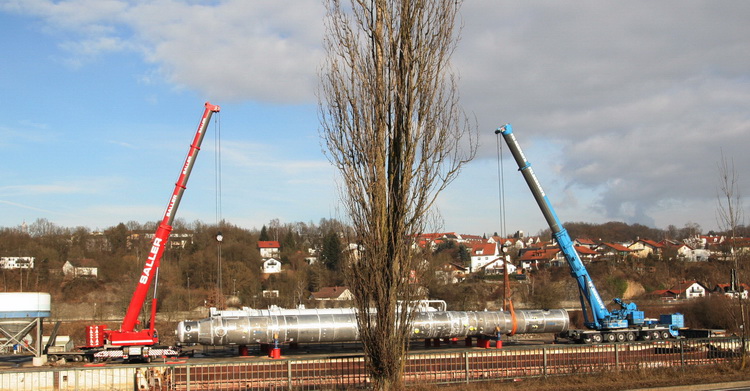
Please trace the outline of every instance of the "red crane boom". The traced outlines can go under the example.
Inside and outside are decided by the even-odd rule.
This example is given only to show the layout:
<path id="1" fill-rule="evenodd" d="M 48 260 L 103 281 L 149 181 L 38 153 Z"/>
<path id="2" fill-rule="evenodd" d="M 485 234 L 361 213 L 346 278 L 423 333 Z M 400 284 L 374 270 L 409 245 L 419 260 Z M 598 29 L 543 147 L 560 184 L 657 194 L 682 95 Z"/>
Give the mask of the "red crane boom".
<path id="1" fill-rule="evenodd" d="M 157 229 L 148 255 L 122 324 L 119 330 L 108 330 L 101 326 L 89 326 L 88 348 L 102 347 L 106 343 L 113 346 L 142 346 L 147 347 L 158 344 L 158 337 L 155 327 L 155 318 L 157 305 L 156 282 L 154 282 L 154 291 L 151 308 L 149 328 L 141 330 L 135 330 L 142 307 L 145 302 L 148 290 L 154 280 L 158 282 L 158 271 L 161 259 L 170 236 L 173 222 L 202 142 L 205 135 L 205 131 L 213 113 L 220 111 L 220 107 L 206 102 L 204 112 L 173 191 L 161 222 Z"/>

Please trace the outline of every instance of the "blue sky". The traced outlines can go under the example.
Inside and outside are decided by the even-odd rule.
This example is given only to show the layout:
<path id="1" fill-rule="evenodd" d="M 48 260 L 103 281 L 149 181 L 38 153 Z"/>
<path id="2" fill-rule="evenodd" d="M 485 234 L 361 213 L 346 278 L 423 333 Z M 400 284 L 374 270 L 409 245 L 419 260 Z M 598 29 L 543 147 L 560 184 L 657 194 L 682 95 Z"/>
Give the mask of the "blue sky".
<path id="1" fill-rule="evenodd" d="M 346 218 L 338 205 L 336 174 L 321 150 L 315 90 L 322 57 L 323 7 L 319 1 L 248 1 L 0 0 L 2 114 L 0 123 L 0 226 L 10 228 L 42 217 L 62 226 L 102 229 L 126 221 L 146 222 L 160 219 L 206 101 L 222 106 L 218 129 L 211 125 L 177 217 L 189 221 L 216 222 L 215 132 L 221 131 L 222 217 L 245 228 L 258 228 L 272 220 L 316 223 L 322 218 Z M 660 227 L 698 223 L 706 231 L 716 228 L 717 164 L 722 153 L 735 162 L 743 195 L 749 194 L 750 140 L 750 27 L 746 22 L 750 3 L 739 1 L 632 1 L 511 1 L 477 0 L 465 2 L 461 12 L 462 36 L 453 61 L 465 110 L 476 118 L 481 137 L 478 155 L 438 200 L 444 230 L 476 234 L 500 232 L 495 128 L 509 121 L 562 220 L 598 223 L 614 220 Z M 504 164 L 507 230 L 535 233 L 546 225 L 506 150 Z"/>

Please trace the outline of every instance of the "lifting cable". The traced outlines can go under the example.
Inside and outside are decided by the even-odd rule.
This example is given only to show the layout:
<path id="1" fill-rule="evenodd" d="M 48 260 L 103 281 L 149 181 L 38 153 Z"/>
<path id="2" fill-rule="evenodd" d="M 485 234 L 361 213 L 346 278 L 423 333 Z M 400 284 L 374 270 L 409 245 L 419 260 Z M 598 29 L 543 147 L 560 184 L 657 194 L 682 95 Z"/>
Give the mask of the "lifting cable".
<path id="1" fill-rule="evenodd" d="M 223 298 L 222 275 L 222 257 L 221 246 L 223 237 L 221 236 L 222 212 L 222 202 L 221 159 L 221 130 L 220 115 L 216 115 L 214 121 L 214 126 L 215 130 L 214 134 L 215 140 L 214 144 L 215 150 L 215 162 L 214 166 L 215 176 L 215 212 L 216 224 L 218 232 L 216 237 L 217 241 L 217 299 L 219 303 L 223 303 L 222 296 Z"/>
<path id="2" fill-rule="evenodd" d="M 498 160 L 497 166 L 498 176 L 498 199 L 500 214 L 500 237 L 505 239 L 506 235 L 506 223 L 505 202 L 504 171 L 504 167 L 502 159 L 502 147 L 500 141 L 500 137 L 496 135 L 497 152 Z"/>
<path id="3" fill-rule="evenodd" d="M 503 250 L 504 246 L 502 240 L 506 238 L 507 234 L 506 227 L 505 189 L 504 182 L 504 168 L 502 156 L 502 148 L 499 135 L 496 131 L 497 159 L 498 183 L 498 201 L 500 213 L 500 218 L 501 258 L 503 263 L 504 277 L 503 311 L 510 311 L 512 326 L 511 330 L 508 335 L 515 335 L 517 328 L 517 320 L 512 301 L 508 273 L 509 262 L 507 262 L 507 256 Z"/>

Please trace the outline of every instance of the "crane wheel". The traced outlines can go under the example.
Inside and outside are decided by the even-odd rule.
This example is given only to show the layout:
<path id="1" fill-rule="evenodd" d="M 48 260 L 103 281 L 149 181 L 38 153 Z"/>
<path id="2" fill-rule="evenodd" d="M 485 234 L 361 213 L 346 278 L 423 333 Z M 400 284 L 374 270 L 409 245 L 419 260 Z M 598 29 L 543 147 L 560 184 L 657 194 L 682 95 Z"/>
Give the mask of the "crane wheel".
<path id="1" fill-rule="evenodd" d="M 626 339 L 626 334 L 624 333 L 618 333 L 617 332 L 616 337 L 617 342 L 624 342 Z"/>
<path id="2" fill-rule="evenodd" d="M 592 335 L 592 339 L 594 343 L 601 343 L 603 340 L 603 338 L 602 334 L 598 333 Z"/>
<path id="3" fill-rule="evenodd" d="M 631 332 L 627 332 L 626 334 L 625 332 L 625 339 L 629 342 L 635 341 L 636 337 L 635 333 Z"/>
<path id="4" fill-rule="evenodd" d="M 661 339 L 661 335 L 659 331 L 652 331 L 651 334 L 653 340 L 657 340 Z"/>
<path id="5" fill-rule="evenodd" d="M 667 331 L 665 330 L 661 332 L 661 338 L 665 340 L 666 340 L 671 338 L 671 334 Z"/>
<path id="6" fill-rule="evenodd" d="M 616 340 L 616 335 L 612 333 L 608 333 L 604 335 L 604 339 L 608 342 L 615 342 Z"/>
<path id="7" fill-rule="evenodd" d="M 651 340 L 651 336 L 650 332 L 646 331 L 647 332 L 643 332 L 642 336 L 641 334 L 641 339 L 644 341 L 649 341 Z"/>

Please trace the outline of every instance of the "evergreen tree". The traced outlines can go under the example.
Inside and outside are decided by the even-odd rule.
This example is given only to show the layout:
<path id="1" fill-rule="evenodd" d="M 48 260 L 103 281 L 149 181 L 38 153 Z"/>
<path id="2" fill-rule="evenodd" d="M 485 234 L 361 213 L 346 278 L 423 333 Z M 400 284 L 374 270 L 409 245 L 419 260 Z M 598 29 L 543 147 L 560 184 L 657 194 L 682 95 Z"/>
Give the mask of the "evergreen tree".
<path id="1" fill-rule="evenodd" d="M 333 231 L 329 231 L 324 238 L 321 254 L 321 259 L 326 267 L 330 270 L 339 270 L 341 259 L 341 255 L 342 247 L 337 233 Z"/>
<path id="2" fill-rule="evenodd" d="M 269 241 L 270 239 L 268 234 L 267 229 L 265 225 L 263 225 L 260 233 L 259 240 L 260 241 Z"/>

